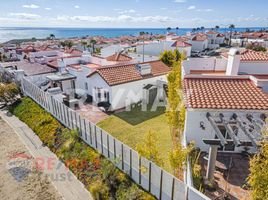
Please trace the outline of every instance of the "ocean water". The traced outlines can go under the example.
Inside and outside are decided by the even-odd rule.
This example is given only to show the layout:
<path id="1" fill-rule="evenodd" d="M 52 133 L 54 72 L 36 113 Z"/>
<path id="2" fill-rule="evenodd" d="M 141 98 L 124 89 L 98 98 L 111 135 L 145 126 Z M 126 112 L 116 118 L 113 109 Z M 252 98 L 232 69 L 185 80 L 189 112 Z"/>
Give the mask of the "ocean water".
<path id="1" fill-rule="evenodd" d="M 164 34 L 168 31 L 164 28 L 43 28 L 21 27 L 0 27 L 0 42 L 5 42 L 14 39 L 30 39 L 34 37 L 40 39 L 48 37 L 50 34 L 54 34 L 58 38 L 68 38 L 75 37 L 90 36 L 94 36 L 98 35 L 108 37 L 118 37 L 124 35 L 137 35 L 142 31 L 151 33 L 156 34 Z M 178 32 L 179 35 L 183 35 L 192 30 L 192 28 L 181 28 L 177 31 L 174 29 L 171 31 Z M 245 31 L 247 28 L 236 28 L 235 31 Z M 218 32 L 223 32 L 228 31 L 228 29 L 221 28 Z M 259 30 L 263 27 L 257 27 L 255 28 L 249 28 L 252 30 Z M 210 29 L 205 29 L 208 30 Z"/>

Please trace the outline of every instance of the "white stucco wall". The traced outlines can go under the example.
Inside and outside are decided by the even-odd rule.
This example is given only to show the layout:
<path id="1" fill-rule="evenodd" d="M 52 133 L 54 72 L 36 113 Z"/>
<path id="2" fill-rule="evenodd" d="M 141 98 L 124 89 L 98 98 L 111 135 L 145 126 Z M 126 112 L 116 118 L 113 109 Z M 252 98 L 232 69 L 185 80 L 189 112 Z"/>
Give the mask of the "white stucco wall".
<path id="1" fill-rule="evenodd" d="M 165 41 L 155 42 L 157 41 L 147 44 L 144 45 L 144 54 L 149 55 L 155 56 L 159 56 L 163 51 L 168 50 L 175 50 L 176 48 L 171 46 L 175 41 L 174 40 L 170 41 Z M 180 53 L 185 53 L 188 58 L 191 54 L 191 51 L 192 47 L 191 46 L 189 47 L 179 47 L 176 49 L 178 49 Z M 138 54 L 143 54 L 143 45 L 140 45 L 136 47 L 136 50 Z"/>
<path id="2" fill-rule="evenodd" d="M 225 59 L 214 57 L 209 57 L 207 58 L 190 58 L 184 61 L 183 62 L 182 64 L 184 75 L 190 74 L 190 70 L 211 70 L 222 71 L 226 70 L 227 64 L 227 59 Z"/>
<path id="3" fill-rule="evenodd" d="M 254 74 L 268 74 L 268 62 L 240 62 L 239 72 L 241 73 Z"/>
<path id="4" fill-rule="evenodd" d="M 111 87 L 102 79 L 98 73 L 96 73 L 94 74 L 88 78 L 87 77 L 88 89 L 87 93 L 92 96 L 93 96 L 94 92 L 94 88 L 96 87 L 105 89 L 109 91 L 110 98 L 111 100 Z"/>
<path id="5" fill-rule="evenodd" d="M 192 50 L 195 51 L 202 51 L 207 48 L 208 48 L 208 40 L 200 41 L 192 41 L 194 40 L 188 42 L 191 44 L 192 44 Z"/>
<path id="6" fill-rule="evenodd" d="M 103 57 L 107 57 L 113 55 L 113 54 L 123 50 L 125 48 L 129 47 L 129 45 L 125 45 L 117 44 L 116 45 L 112 45 L 105 47 L 101 49 L 101 56 Z"/>
<path id="7" fill-rule="evenodd" d="M 167 81 L 166 75 L 161 75 L 163 76 L 159 76 L 151 78 L 127 83 L 114 86 L 111 87 L 112 93 L 112 95 L 110 95 L 111 99 L 112 109 L 115 110 L 126 107 L 127 106 L 133 103 L 134 103 L 138 102 L 142 100 L 143 88 L 145 86 L 148 84 L 156 85 L 157 81 L 158 80 Z"/>
<path id="8" fill-rule="evenodd" d="M 214 139 L 216 134 L 213 128 L 210 123 L 206 117 L 207 112 L 210 112 L 210 114 L 217 116 L 221 113 L 226 117 L 226 119 L 230 118 L 232 115 L 234 113 L 245 116 L 247 112 L 248 113 L 255 115 L 253 116 L 259 117 L 261 113 L 265 113 L 265 111 L 247 111 L 249 112 L 242 110 L 219 110 L 193 109 L 189 109 L 191 110 L 187 110 L 185 124 L 185 132 L 187 144 L 188 143 L 192 141 L 194 142 L 196 147 L 198 147 L 203 151 L 208 151 L 210 145 L 206 145 L 202 140 L 203 139 Z M 250 140 L 242 133 L 241 129 L 239 129 L 239 130 L 239 137 L 240 137 L 248 141 Z M 243 147 L 236 147 L 234 152 L 239 152 L 243 150 Z M 205 130 L 203 130 L 200 126 L 200 122 L 204 122 Z"/>

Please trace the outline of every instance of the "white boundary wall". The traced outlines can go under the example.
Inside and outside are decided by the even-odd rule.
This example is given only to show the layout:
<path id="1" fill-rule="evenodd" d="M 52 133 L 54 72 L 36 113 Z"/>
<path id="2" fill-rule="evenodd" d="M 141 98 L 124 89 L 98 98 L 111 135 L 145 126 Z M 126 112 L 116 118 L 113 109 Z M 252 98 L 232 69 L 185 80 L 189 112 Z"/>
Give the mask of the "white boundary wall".
<path id="1" fill-rule="evenodd" d="M 54 98 L 54 97 L 43 91 L 24 77 L 21 82 L 22 89 L 25 95 L 31 98 L 48 112 L 52 114 L 57 119 L 65 126 L 70 129 L 77 129 L 82 140 L 100 153 L 108 159 L 114 162 L 119 169 L 130 176 L 130 178 L 144 189 L 153 195 L 158 199 L 167 200 L 183 200 L 187 199 L 192 200 L 209 200 L 209 198 L 192 187 L 187 185 L 152 162 L 141 156 L 137 152 L 115 138 L 91 122 L 81 116 L 76 112 Z"/>

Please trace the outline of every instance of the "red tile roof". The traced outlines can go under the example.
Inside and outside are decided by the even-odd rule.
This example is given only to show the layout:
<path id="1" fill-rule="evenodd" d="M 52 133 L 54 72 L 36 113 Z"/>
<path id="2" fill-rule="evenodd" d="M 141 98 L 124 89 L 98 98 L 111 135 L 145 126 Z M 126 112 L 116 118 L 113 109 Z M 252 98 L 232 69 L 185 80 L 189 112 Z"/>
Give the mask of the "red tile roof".
<path id="1" fill-rule="evenodd" d="M 207 39 L 207 35 L 203 34 L 197 34 L 191 39 L 194 41 L 205 41 Z"/>
<path id="2" fill-rule="evenodd" d="M 121 53 L 116 53 L 112 55 L 107 57 L 106 60 L 109 61 L 129 61 L 133 59 L 125 54 L 123 54 L 120 52 Z"/>
<path id="3" fill-rule="evenodd" d="M 218 34 L 218 32 L 211 30 L 206 33 L 207 34 Z"/>
<path id="4" fill-rule="evenodd" d="M 247 49 L 249 50 L 247 50 L 243 52 L 241 52 L 241 61 L 268 61 L 268 55 L 266 53 L 254 51 L 252 50 Z"/>
<path id="5" fill-rule="evenodd" d="M 219 37 L 225 37 L 224 34 L 220 33 L 216 36 Z"/>
<path id="6" fill-rule="evenodd" d="M 99 68 L 95 71 L 88 75 L 88 77 L 92 76 L 93 74 L 98 73 L 110 86 L 117 85 L 129 82 L 136 81 L 144 79 L 153 77 L 167 74 L 170 70 L 171 69 L 167 66 L 161 61 L 150 61 L 152 62 L 140 63 L 143 64 L 150 64 L 151 66 L 151 74 L 142 76 L 137 70 L 135 64 L 130 64 L 115 66 L 108 66 Z"/>
<path id="7" fill-rule="evenodd" d="M 75 55 L 82 55 L 83 53 L 83 52 L 77 49 L 76 49 L 70 48 L 72 49 L 66 49 L 64 52 L 68 54 Z"/>
<path id="8" fill-rule="evenodd" d="M 188 47 L 192 46 L 192 45 L 186 42 L 182 41 L 176 41 L 170 46 L 175 47 Z"/>
<path id="9" fill-rule="evenodd" d="M 268 55 L 266 53 L 254 51 L 249 49 L 245 50 L 240 52 L 241 57 L 241 61 L 268 61 Z M 223 56 L 227 58 L 228 58 L 228 53 L 226 52 L 221 54 L 223 55 L 221 56 Z"/>
<path id="10" fill-rule="evenodd" d="M 207 109 L 236 109 L 259 110 L 268 110 L 268 95 L 259 88 L 247 77 L 204 77 L 193 77 L 189 76 L 184 78 L 184 92 L 186 100 L 186 108 Z"/>

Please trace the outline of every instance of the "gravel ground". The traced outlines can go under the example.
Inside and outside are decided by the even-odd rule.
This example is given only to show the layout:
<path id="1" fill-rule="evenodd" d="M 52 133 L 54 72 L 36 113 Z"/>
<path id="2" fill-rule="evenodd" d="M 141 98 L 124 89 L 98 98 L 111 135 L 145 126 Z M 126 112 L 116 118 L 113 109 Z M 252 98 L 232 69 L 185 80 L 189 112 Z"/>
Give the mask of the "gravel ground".
<path id="1" fill-rule="evenodd" d="M 27 149 L 14 132 L 10 126 L 0 119 L 0 200 L 32 200 L 36 199 L 49 200 L 55 200 L 62 199 L 58 192 L 46 176 L 42 172 L 38 171 L 34 168 L 34 159 L 31 155 Z"/>

